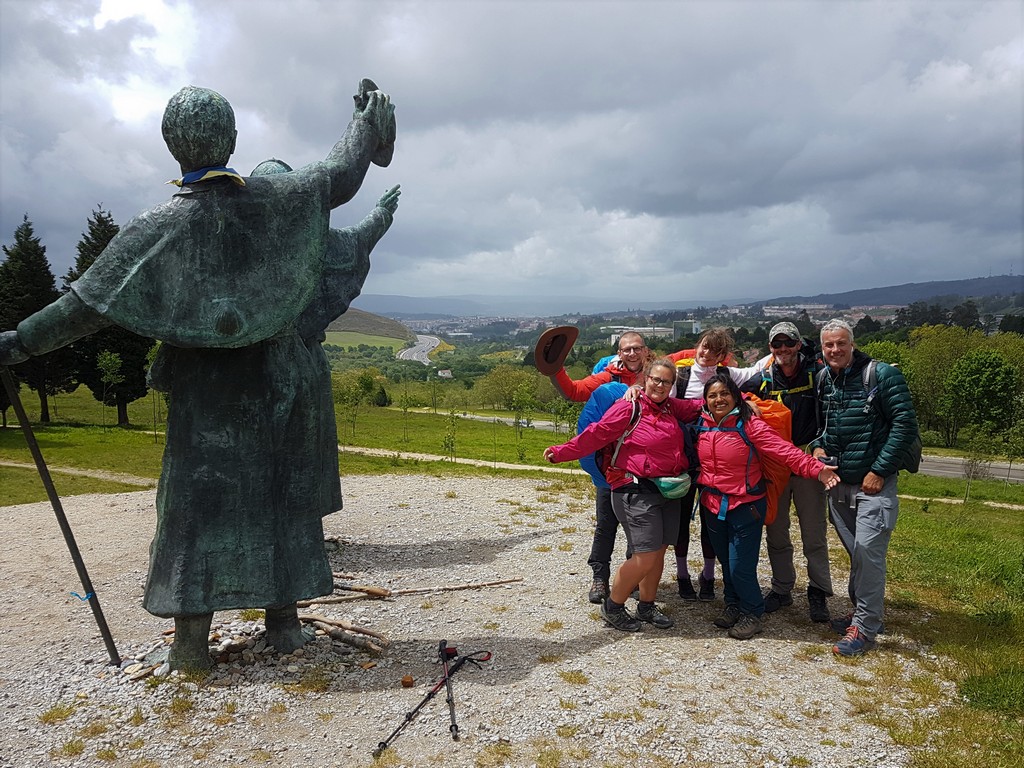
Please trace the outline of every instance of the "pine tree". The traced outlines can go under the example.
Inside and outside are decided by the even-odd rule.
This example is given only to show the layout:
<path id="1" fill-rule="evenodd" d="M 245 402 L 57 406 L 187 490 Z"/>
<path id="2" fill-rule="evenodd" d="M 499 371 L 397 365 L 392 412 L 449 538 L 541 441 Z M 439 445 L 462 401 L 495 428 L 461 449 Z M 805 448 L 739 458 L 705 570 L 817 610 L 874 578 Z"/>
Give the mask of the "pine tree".
<path id="1" fill-rule="evenodd" d="M 76 360 L 75 368 L 77 380 L 88 387 L 96 400 L 107 406 L 116 406 L 118 426 L 129 426 L 127 406 L 133 401 L 145 396 L 148 391 L 146 381 L 147 355 L 154 342 L 117 326 L 111 326 L 72 344 Z M 74 265 L 64 278 L 65 291 L 93 264 L 119 230 L 110 213 L 98 206 L 89 218 L 86 231 L 77 245 L 77 257 Z M 98 363 L 105 353 L 116 355 L 120 361 L 119 383 L 104 382 L 104 375 Z"/>
<path id="2" fill-rule="evenodd" d="M 56 300 L 59 296 L 55 286 L 55 279 L 45 255 L 46 250 L 34 233 L 33 226 L 26 213 L 22 223 L 15 231 L 13 245 L 1 247 L 6 257 L 0 265 L 0 329 L 14 329 L 19 322 Z M 49 394 L 71 390 L 74 385 L 72 357 L 60 350 L 28 360 L 12 368 L 12 372 L 40 397 L 40 423 L 50 422 L 48 399 Z"/>
<path id="3" fill-rule="evenodd" d="M 114 221 L 110 212 L 102 209 L 102 202 L 93 212 L 87 223 L 87 232 L 83 233 L 81 239 L 76 247 L 77 253 L 75 264 L 63 278 L 65 290 L 89 268 L 111 240 L 119 231 L 119 227 Z"/>

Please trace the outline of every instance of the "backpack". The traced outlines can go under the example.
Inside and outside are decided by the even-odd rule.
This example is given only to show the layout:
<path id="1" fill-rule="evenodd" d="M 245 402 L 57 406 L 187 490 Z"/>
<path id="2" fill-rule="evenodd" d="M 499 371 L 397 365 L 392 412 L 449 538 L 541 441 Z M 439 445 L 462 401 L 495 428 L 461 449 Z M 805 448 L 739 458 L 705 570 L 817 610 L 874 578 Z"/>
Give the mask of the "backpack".
<path id="1" fill-rule="evenodd" d="M 736 431 L 748 447 L 748 453 L 746 475 L 746 493 L 751 494 L 764 493 L 766 500 L 765 526 L 773 523 L 777 515 L 779 497 L 786 486 L 792 473 L 786 464 L 768 456 L 761 457 L 747 435 L 742 422 L 738 421 L 735 427 L 710 426 L 702 424 L 696 428 L 701 432 L 724 431 Z M 787 442 L 792 441 L 792 414 L 784 404 L 776 400 L 763 400 L 756 397 L 751 397 L 761 412 L 761 419 Z M 750 467 L 756 460 L 760 460 L 762 477 L 758 483 L 752 484 L 749 479 Z M 727 503 L 720 507 L 719 517 L 724 519 Z M 727 501 L 726 495 L 722 493 L 723 501 Z"/>
<path id="2" fill-rule="evenodd" d="M 593 367 L 591 375 L 600 373 L 604 371 L 610 363 L 618 357 L 618 354 L 613 354 L 602 357 Z"/>
<path id="3" fill-rule="evenodd" d="M 580 465 L 590 476 L 595 486 L 599 488 L 610 488 L 604 473 L 614 465 L 614 460 L 623 441 L 635 428 L 640 418 L 640 401 L 634 401 L 633 410 L 627 430 L 614 445 L 605 447 L 594 453 L 586 455 L 579 460 Z M 577 422 L 577 431 L 581 432 L 592 423 L 600 420 L 609 407 L 625 393 L 627 386 L 620 382 L 609 382 L 597 388 L 586 402 Z"/>
<path id="4" fill-rule="evenodd" d="M 865 404 L 862 411 L 866 415 L 871 413 L 872 406 L 878 390 L 877 377 L 877 361 L 871 358 L 862 370 L 862 384 L 865 395 Z M 910 446 L 908 461 L 902 468 L 912 473 L 918 473 L 922 459 L 923 447 L 919 431 Z M 820 404 L 823 398 L 825 377 L 829 368 L 826 366 L 817 373 L 815 381 L 817 396 Z"/>

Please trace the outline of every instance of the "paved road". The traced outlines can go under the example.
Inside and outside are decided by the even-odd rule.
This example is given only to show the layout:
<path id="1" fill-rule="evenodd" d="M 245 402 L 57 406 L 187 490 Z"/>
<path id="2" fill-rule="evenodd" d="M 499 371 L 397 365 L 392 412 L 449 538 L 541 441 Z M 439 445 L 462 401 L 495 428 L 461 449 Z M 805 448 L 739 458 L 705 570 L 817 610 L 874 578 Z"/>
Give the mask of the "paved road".
<path id="1" fill-rule="evenodd" d="M 931 476 L 963 478 L 964 459 L 957 457 L 923 455 L 920 473 Z M 1024 483 L 1024 462 L 1015 462 L 1011 465 L 1006 462 L 992 461 L 989 469 L 992 479 L 1003 480 L 1008 478 L 1010 482 L 1019 483 Z"/>
<path id="2" fill-rule="evenodd" d="M 421 335 L 417 334 L 417 342 L 415 346 L 398 351 L 397 359 L 408 360 L 414 360 L 426 365 L 430 365 L 429 353 L 438 346 L 440 345 L 440 338 L 433 336 Z"/>

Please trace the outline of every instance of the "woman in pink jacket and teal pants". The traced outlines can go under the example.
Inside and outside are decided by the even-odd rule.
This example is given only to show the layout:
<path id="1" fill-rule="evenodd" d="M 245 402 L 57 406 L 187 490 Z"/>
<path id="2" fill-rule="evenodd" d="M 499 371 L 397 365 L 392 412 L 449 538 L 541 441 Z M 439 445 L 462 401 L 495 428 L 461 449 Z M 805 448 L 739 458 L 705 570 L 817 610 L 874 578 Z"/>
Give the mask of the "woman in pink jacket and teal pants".
<path id="1" fill-rule="evenodd" d="M 600 420 L 591 424 L 566 444 L 545 448 L 544 457 L 554 463 L 575 460 L 621 440 L 613 467 L 605 467 L 605 475 L 612 490 L 612 509 L 624 529 L 633 554 L 618 570 L 609 595 L 601 607 L 601 616 L 614 628 L 626 631 L 638 631 L 645 622 L 659 628 L 670 628 L 674 623 L 655 606 L 656 591 L 661 577 L 667 546 L 677 541 L 682 514 L 680 498 L 666 498 L 651 479 L 681 476 L 688 467 L 679 420 L 692 421 L 700 412 L 700 401 L 668 398 L 677 374 L 673 360 L 661 358 L 649 363 L 642 378 L 643 390 L 638 397 L 639 419 L 630 431 L 634 403 L 623 400 L 613 403 Z M 638 586 L 640 600 L 635 618 L 624 608 L 629 596 Z"/>
<path id="2" fill-rule="evenodd" d="M 712 544 L 722 567 L 726 611 L 713 622 L 719 627 L 728 629 L 731 637 L 747 640 L 763 630 L 764 601 L 756 572 L 767 506 L 759 456 L 763 454 L 784 463 L 797 475 L 808 478 L 817 478 L 829 489 L 839 481 L 834 471 L 781 437 L 760 418 L 756 418 L 731 377 L 717 373 L 704 386 L 705 405 L 699 424 L 698 454 L 700 459 L 699 494 L 702 522 L 708 526 Z"/>

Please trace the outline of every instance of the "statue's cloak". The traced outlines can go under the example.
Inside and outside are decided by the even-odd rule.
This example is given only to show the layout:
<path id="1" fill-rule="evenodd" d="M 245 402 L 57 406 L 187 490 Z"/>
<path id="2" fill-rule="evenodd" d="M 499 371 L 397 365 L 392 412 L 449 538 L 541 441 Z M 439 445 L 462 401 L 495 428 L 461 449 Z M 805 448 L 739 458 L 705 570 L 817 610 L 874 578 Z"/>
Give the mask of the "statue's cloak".
<path id="1" fill-rule="evenodd" d="M 271 338 L 293 322 L 312 300 L 322 275 L 329 223 L 329 176 L 316 165 L 292 173 L 247 178 L 245 187 L 224 178 L 185 188 L 170 200 L 130 220 L 85 273 L 70 287 L 86 304 L 107 319 L 135 333 L 185 348 L 240 348 Z"/>

